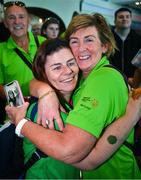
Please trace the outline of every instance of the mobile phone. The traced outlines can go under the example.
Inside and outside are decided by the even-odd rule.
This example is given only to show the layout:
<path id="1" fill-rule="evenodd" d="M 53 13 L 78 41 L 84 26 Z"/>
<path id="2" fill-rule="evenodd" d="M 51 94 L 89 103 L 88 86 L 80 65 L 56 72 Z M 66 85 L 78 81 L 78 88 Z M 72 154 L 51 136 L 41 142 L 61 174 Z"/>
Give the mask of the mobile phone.
<path id="1" fill-rule="evenodd" d="M 5 85 L 4 86 L 4 90 L 6 95 L 7 101 L 9 105 L 19 107 L 23 105 L 24 101 L 24 97 L 23 97 L 21 89 L 19 85 L 18 81 L 15 80 Z"/>
<path id="2" fill-rule="evenodd" d="M 135 66 L 137 67 L 141 67 L 141 48 L 140 48 L 133 59 L 132 59 L 131 63 Z"/>

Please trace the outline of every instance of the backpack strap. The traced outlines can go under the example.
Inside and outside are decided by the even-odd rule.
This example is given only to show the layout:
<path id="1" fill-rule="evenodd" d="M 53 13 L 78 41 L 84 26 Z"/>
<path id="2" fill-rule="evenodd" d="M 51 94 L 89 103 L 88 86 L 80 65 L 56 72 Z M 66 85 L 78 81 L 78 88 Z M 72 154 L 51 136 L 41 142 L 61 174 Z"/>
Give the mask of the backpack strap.
<path id="1" fill-rule="evenodd" d="M 42 158 L 46 158 L 49 156 L 45 154 L 36 147 L 36 149 L 32 154 L 28 161 L 25 163 L 24 168 L 24 174 L 25 174 L 27 170 L 33 166 L 36 162 Z M 30 116 L 28 118 L 32 121 L 34 122 L 35 117 L 37 113 L 38 105 L 37 98 L 33 97 L 30 99 L 32 100 L 30 101 L 35 103 L 32 107 L 32 110 L 30 112 Z M 65 110 L 67 107 L 68 112 L 69 111 L 73 109 L 70 107 L 69 106 L 65 101 L 63 102 L 62 100 L 62 103 L 64 103 Z M 36 99 L 36 103 L 35 102 Z"/>
<path id="2" fill-rule="evenodd" d="M 28 60 L 18 48 L 14 48 L 14 50 L 18 55 L 24 62 L 29 68 L 31 71 L 32 69 L 32 63 L 28 61 Z M 34 35 L 34 39 L 36 43 L 37 48 L 39 48 L 39 42 L 38 37 Z"/>
<path id="3" fill-rule="evenodd" d="M 33 152 L 31 157 L 29 159 L 24 165 L 23 172 L 23 174 L 25 174 L 27 170 L 33 166 L 36 162 L 42 158 L 44 158 L 49 157 L 41 151 L 37 148 L 36 148 L 35 152 Z"/>
<path id="4" fill-rule="evenodd" d="M 38 103 L 35 103 L 35 104 L 32 109 L 30 116 L 31 121 L 33 121 L 34 123 L 35 116 L 37 112 L 38 107 Z"/>
<path id="5" fill-rule="evenodd" d="M 18 48 L 15 48 L 14 50 L 24 62 L 29 68 L 31 70 L 32 70 L 32 66 L 31 61 L 30 63 L 27 59 Z"/>
<path id="6" fill-rule="evenodd" d="M 35 43 L 36 41 L 37 48 L 39 48 L 40 44 L 37 36 L 35 35 L 34 34 Z"/>
<path id="7" fill-rule="evenodd" d="M 46 158 L 49 157 L 36 147 L 36 149 L 32 154 L 31 156 L 25 164 L 23 169 L 23 173 L 25 176 L 26 171 L 33 166 L 36 162 L 42 158 Z M 31 112 L 30 113 L 30 117 L 29 117 L 32 122 L 34 122 L 35 117 L 37 112 L 38 104 L 38 102 L 36 102 L 33 106 Z"/>

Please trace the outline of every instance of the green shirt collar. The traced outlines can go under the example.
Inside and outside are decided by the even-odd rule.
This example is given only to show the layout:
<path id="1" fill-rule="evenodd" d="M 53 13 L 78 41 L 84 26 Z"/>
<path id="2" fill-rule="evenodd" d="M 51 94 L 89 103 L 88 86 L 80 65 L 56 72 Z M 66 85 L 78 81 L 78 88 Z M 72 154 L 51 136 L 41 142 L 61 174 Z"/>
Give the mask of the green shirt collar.
<path id="1" fill-rule="evenodd" d="M 7 48 L 10 49 L 18 48 L 22 50 L 23 49 L 19 47 L 15 42 L 11 36 L 10 36 L 7 42 Z M 30 48 L 30 46 L 34 45 L 35 47 L 36 43 L 34 39 L 33 33 L 32 32 L 28 32 L 29 38 L 29 47 L 27 48 Z"/>
<path id="2" fill-rule="evenodd" d="M 99 69 L 100 68 L 104 66 L 105 65 L 109 64 L 109 61 L 106 56 L 103 56 L 101 59 L 96 65 L 85 79 L 83 78 L 82 73 L 78 74 L 80 75 L 78 85 L 75 91 L 76 92 L 80 89 L 82 84 L 86 82 L 85 81 L 91 74 L 93 77 L 93 73 Z"/>
<path id="3" fill-rule="evenodd" d="M 109 61 L 106 56 L 103 56 L 101 59 L 91 71 L 87 77 L 93 72 L 94 72 L 100 68 L 101 67 L 105 65 L 109 64 Z M 83 82 L 84 81 L 84 77 L 83 79 L 82 75 L 81 73 L 81 80 L 79 80 Z M 86 78 L 85 77 L 85 79 L 86 79 Z"/>
<path id="4" fill-rule="evenodd" d="M 96 64 L 96 66 L 91 70 L 94 71 L 105 65 L 109 64 L 109 61 L 106 56 L 101 57 L 103 58 Z"/>

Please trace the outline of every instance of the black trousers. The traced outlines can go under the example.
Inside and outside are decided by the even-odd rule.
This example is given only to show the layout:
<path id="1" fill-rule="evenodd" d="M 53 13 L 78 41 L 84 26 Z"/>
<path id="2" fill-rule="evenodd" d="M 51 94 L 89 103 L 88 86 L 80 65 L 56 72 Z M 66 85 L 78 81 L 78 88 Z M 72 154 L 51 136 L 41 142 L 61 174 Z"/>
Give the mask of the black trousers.
<path id="1" fill-rule="evenodd" d="M 6 118 L 6 114 L 5 110 L 6 102 L 4 99 L 0 98 L 0 124 L 4 124 L 4 122 Z"/>

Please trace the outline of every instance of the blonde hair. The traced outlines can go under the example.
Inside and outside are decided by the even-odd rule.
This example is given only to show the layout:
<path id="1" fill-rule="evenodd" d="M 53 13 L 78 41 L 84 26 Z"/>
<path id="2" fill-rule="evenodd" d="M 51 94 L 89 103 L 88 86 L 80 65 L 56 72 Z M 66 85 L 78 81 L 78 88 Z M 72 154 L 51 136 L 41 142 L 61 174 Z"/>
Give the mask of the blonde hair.
<path id="1" fill-rule="evenodd" d="M 97 13 L 96 13 L 92 15 L 86 14 L 81 14 L 74 17 L 70 23 L 66 31 L 66 39 L 69 41 L 70 36 L 78 30 L 81 29 L 86 28 L 91 26 L 95 26 L 96 30 L 97 29 L 100 40 L 102 44 L 107 45 L 108 49 L 106 53 L 105 51 L 105 54 L 108 58 L 111 54 L 112 56 L 115 52 L 116 47 L 116 43 L 112 32 L 110 27 L 107 23 L 105 19 L 101 14 Z"/>

